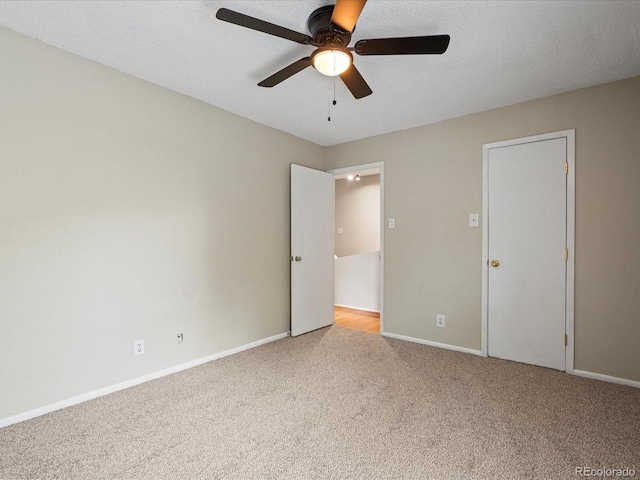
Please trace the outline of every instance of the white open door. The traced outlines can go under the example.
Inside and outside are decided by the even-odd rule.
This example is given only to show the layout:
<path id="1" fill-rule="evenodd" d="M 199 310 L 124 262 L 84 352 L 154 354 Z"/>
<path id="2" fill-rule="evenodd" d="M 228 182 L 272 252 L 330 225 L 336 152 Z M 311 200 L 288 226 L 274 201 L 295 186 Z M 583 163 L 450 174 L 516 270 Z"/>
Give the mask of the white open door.
<path id="1" fill-rule="evenodd" d="M 334 263 L 335 245 L 334 228 L 335 206 L 335 182 L 332 174 L 293 164 L 291 168 L 291 336 L 297 336 L 330 325 L 334 323 Z"/>

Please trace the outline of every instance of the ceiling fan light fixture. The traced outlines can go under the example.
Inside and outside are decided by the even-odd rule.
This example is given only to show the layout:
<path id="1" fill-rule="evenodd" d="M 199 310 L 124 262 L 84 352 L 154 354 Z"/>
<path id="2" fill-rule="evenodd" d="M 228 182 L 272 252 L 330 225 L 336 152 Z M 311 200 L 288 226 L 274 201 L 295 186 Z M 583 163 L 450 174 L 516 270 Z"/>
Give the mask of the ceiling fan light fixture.
<path id="1" fill-rule="evenodd" d="M 331 76 L 336 76 L 342 74 L 351 66 L 353 57 L 351 53 L 346 49 L 333 47 L 321 47 L 312 54 L 311 59 L 314 68 L 324 75 Z"/>

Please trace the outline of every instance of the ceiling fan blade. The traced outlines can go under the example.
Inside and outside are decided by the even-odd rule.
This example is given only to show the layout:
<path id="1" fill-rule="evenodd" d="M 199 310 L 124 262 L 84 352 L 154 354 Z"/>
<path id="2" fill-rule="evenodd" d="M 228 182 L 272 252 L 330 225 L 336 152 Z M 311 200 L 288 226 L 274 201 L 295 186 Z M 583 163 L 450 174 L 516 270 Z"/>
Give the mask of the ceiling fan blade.
<path id="1" fill-rule="evenodd" d="M 434 35 L 430 36 L 394 38 L 372 39 L 364 39 L 357 42 L 354 47 L 354 51 L 359 55 L 396 55 L 419 54 L 442 54 L 447 50 L 450 40 L 450 35 Z"/>
<path id="2" fill-rule="evenodd" d="M 360 73 L 353 64 L 344 72 L 340 76 L 340 77 L 356 99 L 359 99 L 371 95 L 372 91 Z"/>
<path id="3" fill-rule="evenodd" d="M 272 87 L 278 84 L 297 73 L 310 66 L 311 65 L 311 61 L 310 57 L 305 57 L 293 63 L 267 78 L 259 83 L 258 86 L 265 87 Z"/>
<path id="4" fill-rule="evenodd" d="M 330 22 L 346 32 L 352 32 L 354 29 L 357 21 L 366 3 L 366 0 L 337 0 L 332 15 Z"/>
<path id="5" fill-rule="evenodd" d="M 220 20 L 255 30 L 306 45 L 312 43 L 312 38 L 307 35 L 243 14 L 225 8 L 221 8 L 216 12 L 216 17 Z"/>

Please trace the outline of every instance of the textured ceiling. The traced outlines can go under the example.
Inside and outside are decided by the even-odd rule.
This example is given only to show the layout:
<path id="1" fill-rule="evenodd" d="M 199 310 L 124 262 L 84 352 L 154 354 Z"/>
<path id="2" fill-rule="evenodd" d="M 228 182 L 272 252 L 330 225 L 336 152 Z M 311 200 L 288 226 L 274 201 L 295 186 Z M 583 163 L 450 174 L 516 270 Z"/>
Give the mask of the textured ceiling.
<path id="1" fill-rule="evenodd" d="M 329 0 L 249 1 L 4 1 L 0 2 L 1 25 L 130 74 L 324 146 L 403 129 L 640 74 L 640 1 L 433 1 L 369 0 L 359 20 L 350 45 L 363 38 L 443 34 L 451 35 L 450 47 L 444 55 L 355 57 L 355 63 L 373 91 L 373 95 L 356 101 L 339 79 L 335 84 L 336 107 L 331 106 L 331 122 L 327 121 L 335 81 L 309 68 L 271 89 L 257 87 L 257 83 L 292 62 L 310 54 L 313 48 L 216 20 L 216 11 L 223 6 L 307 34 L 306 19 L 315 8 L 333 2 Z"/>

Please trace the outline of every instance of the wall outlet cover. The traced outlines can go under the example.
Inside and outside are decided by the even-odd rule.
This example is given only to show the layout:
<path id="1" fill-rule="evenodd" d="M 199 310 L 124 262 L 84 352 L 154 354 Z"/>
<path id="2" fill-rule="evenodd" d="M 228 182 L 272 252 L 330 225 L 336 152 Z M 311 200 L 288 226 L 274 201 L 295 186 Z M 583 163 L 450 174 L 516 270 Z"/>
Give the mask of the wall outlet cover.
<path id="1" fill-rule="evenodd" d="M 135 355 L 139 355 L 144 354 L 144 340 L 138 340 L 134 342 L 134 353 Z"/>
<path id="2" fill-rule="evenodd" d="M 436 326 L 441 328 L 445 328 L 445 315 L 441 314 L 437 314 L 436 317 Z"/>

